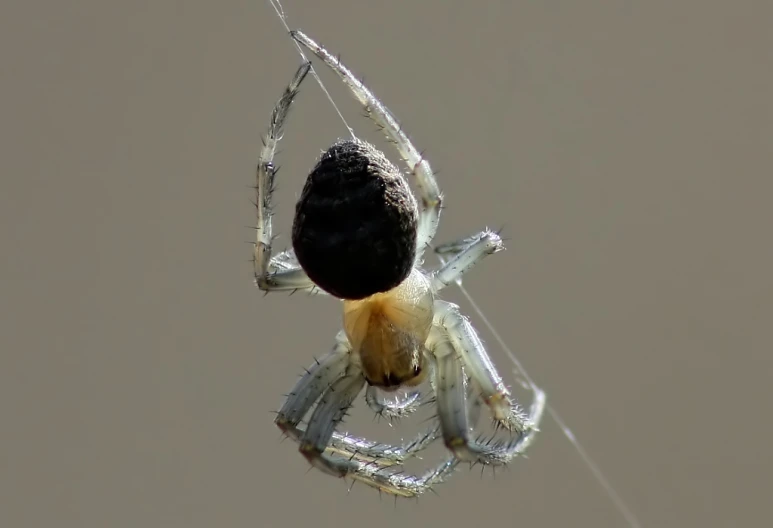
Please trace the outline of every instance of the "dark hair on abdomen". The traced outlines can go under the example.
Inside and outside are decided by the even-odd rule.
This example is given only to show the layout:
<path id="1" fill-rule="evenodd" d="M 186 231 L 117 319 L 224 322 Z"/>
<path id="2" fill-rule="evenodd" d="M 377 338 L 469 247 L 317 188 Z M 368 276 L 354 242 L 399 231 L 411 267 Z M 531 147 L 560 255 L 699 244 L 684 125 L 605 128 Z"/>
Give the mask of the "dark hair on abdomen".
<path id="1" fill-rule="evenodd" d="M 416 254 L 417 224 L 418 215 L 416 203 L 402 174 L 382 153 L 369 143 L 357 139 L 337 141 L 321 157 L 309 175 L 297 205 L 292 232 L 292 242 L 298 261 L 309 277 L 318 287 L 334 296 L 344 299 L 360 299 L 395 288 L 410 274 Z"/>

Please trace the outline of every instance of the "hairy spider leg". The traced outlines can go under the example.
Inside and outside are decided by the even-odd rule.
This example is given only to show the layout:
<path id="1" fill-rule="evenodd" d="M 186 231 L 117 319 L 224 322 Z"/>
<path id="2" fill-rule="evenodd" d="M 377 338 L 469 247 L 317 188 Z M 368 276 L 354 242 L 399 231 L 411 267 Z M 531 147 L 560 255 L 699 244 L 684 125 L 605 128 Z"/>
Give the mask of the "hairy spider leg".
<path id="1" fill-rule="evenodd" d="M 299 443 L 299 450 L 313 466 L 328 474 L 339 477 L 349 477 L 386 492 L 406 497 L 415 497 L 425 492 L 451 474 L 459 462 L 453 457 L 420 476 L 409 475 L 393 467 L 428 446 L 440 436 L 439 426 L 403 447 L 398 448 L 384 444 L 377 444 L 333 431 L 341 421 L 365 383 L 345 336 L 341 331 L 332 351 L 314 364 L 296 384 L 274 421 L 286 435 Z M 319 399 L 305 430 L 298 424 Z"/>
<path id="2" fill-rule="evenodd" d="M 404 395 L 396 396 L 394 401 L 390 401 L 383 398 L 376 386 L 370 385 L 366 389 L 365 397 L 366 403 L 371 410 L 378 416 L 391 420 L 403 418 L 413 413 L 418 410 L 421 404 L 421 393 L 418 391 L 412 391 Z"/>
<path id="3" fill-rule="evenodd" d="M 434 345 L 433 351 L 436 357 L 437 367 L 434 373 L 436 377 L 438 415 L 446 446 L 459 460 L 486 465 L 506 465 L 526 450 L 533 440 L 537 431 L 536 425 L 541 419 L 545 405 L 545 395 L 540 391 L 535 394 L 528 417 L 516 417 L 523 425 L 510 440 L 497 441 L 470 438 L 471 426 L 467 402 L 468 392 L 465 388 L 465 367 L 468 363 L 461 358 L 472 351 L 462 352 L 454 339 L 447 335 L 446 339 L 438 340 Z M 485 354 L 484 350 L 478 349 L 473 354 Z M 514 406 L 511 414 L 520 414 Z M 475 383 L 476 378 L 473 374 L 471 381 Z"/>
<path id="4" fill-rule="evenodd" d="M 273 162 L 277 145 L 283 135 L 284 126 L 292 103 L 298 93 L 300 85 L 311 69 L 311 63 L 307 62 L 300 66 L 272 111 L 268 130 L 263 139 L 263 147 L 260 154 L 257 167 L 256 196 L 257 219 L 253 258 L 255 283 L 262 291 L 291 290 L 302 290 L 311 293 L 322 293 L 310 279 L 294 259 L 291 251 L 286 251 L 275 257 L 272 256 L 273 231 L 272 226 L 273 214 L 272 197 L 277 169 Z"/>
<path id="5" fill-rule="evenodd" d="M 330 451 L 347 456 L 353 456 L 361 460 L 375 461 L 384 466 L 402 465 L 408 460 L 417 456 L 442 436 L 440 422 L 417 436 L 413 441 L 396 446 L 385 443 L 375 442 L 345 434 L 335 433 L 330 445 Z M 471 426 L 477 423 L 483 403 L 481 395 L 475 392 L 475 384 L 468 383 L 467 399 L 469 422 Z M 436 390 L 434 370 L 434 356 L 427 350 L 430 373 L 428 377 L 432 392 L 432 398 L 427 400 L 427 403 L 436 403 Z"/>
<path id="6" fill-rule="evenodd" d="M 477 232 L 470 236 L 444 243 L 435 246 L 434 251 L 436 255 L 443 257 L 451 257 L 461 252 L 481 237 L 482 232 Z"/>
<path id="7" fill-rule="evenodd" d="M 448 245 L 440 246 L 446 248 L 440 255 L 449 255 L 453 256 L 438 269 L 432 272 L 431 277 L 433 290 L 436 293 L 451 284 L 461 279 L 462 275 L 466 273 L 487 256 L 505 250 L 504 245 L 499 235 L 491 230 L 484 230 L 478 234 Z"/>
<path id="8" fill-rule="evenodd" d="M 440 328 L 441 332 L 433 332 L 427 346 L 432 349 L 435 343 L 448 342 L 455 351 L 466 372 L 477 386 L 486 404 L 489 408 L 497 424 L 506 429 L 522 435 L 536 428 L 542 416 L 542 406 L 538 406 L 536 416 L 526 415 L 512 402 L 509 391 L 503 382 L 477 333 L 467 318 L 460 313 L 458 306 L 446 301 L 435 300 L 435 320 L 432 328 Z M 436 378 L 438 396 L 443 392 Z M 539 399 L 536 394 L 534 399 Z"/>
<path id="9" fill-rule="evenodd" d="M 388 139 L 393 143 L 406 164 L 415 181 L 421 204 L 421 210 L 418 228 L 416 263 L 422 263 L 425 249 L 432 241 L 438 228 L 442 198 L 435 176 L 428 162 L 415 147 L 403 130 L 390 110 L 337 58 L 320 45 L 299 30 L 290 31 L 291 36 L 320 59 L 337 74 L 364 108 L 367 116 L 381 128 Z"/>

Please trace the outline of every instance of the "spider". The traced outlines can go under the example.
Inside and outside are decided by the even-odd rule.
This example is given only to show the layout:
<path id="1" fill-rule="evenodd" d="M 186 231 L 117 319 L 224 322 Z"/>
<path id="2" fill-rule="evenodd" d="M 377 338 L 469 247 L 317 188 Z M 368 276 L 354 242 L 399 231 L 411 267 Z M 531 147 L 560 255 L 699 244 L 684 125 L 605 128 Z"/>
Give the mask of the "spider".
<path id="1" fill-rule="evenodd" d="M 499 234 L 489 230 L 434 248 L 443 265 L 432 271 L 422 268 L 425 249 L 430 247 L 438 226 L 442 197 L 432 170 L 383 103 L 351 73 L 343 63 L 299 30 L 290 35 L 334 71 L 398 150 L 419 193 L 416 200 L 400 170 L 372 145 L 356 138 L 336 141 L 319 159 L 309 175 L 295 208 L 291 250 L 272 255 L 272 192 L 277 169 L 272 161 L 290 108 L 312 63 L 302 63 L 273 110 L 257 168 L 257 238 L 254 248 L 255 283 L 263 291 L 298 291 L 333 296 L 343 302 L 343 329 L 337 335 L 332 351 L 312 364 L 295 385 L 275 418 L 276 425 L 299 445 L 299 452 L 316 468 L 335 477 L 347 477 L 397 496 L 416 497 L 448 478 L 460 462 L 497 466 L 506 464 L 525 451 L 533 439 L 545 408 L 545 393 L 534 387 L 534 400 L 527 413 L 515 404 L 473 326 L 454 304 L 438 299 L 436 294 L 459 279 L 486 256 L 505 249 Z M 352 436 L 335 430 L 364 388 L 366 402 L 371 409 L 386 417 L 401 417 L 417 410 L 420 393 L 415 389 L 426 380 L 437 408 L 437 423 L 413 441 L 400 445 L 391 445 Z M 402 465 L 441 437 L 451 456 L 419 476 L 401 472 Z M 496 426 L 511 432 L 505 441 L 483 440 L 472 429 L 483 406 L 488 408 Z M 397 395 L 396 399 L 385 398 L 383 393 Z"/>

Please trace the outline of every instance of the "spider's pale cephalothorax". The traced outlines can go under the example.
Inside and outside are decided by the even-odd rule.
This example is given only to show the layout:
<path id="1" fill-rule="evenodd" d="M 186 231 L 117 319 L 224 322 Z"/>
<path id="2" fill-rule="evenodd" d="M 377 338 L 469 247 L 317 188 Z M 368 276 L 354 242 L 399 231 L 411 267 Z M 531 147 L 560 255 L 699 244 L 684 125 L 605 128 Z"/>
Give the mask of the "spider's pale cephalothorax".
<path id="1" fill-rule="evenodd" d="M 533 439 L 545 407 L 545 394 L 534 387 L 534 401 L 525 413 L 515 404 L 473 327 L 454 304 L 435 298 L 437 293 L 454 282 L 486 256 L 504 248 L 499 235 L 489 230 L 433 249 L 446 260 L 440 268 L 430 271 L 422 269 L 424 250 L 431 245 L 439 221 L 441 195 L 432 170 L 397 123 L 390 111 L 336 58 L 304 34 L 296 30 L 290 35 L 337 73 L 374 122 L 380 126 L 406 162 L 420 199 L 416 200 L 400 171 L 374 146 L 355 138 L 334 143 L 321 157 L 309 175 L 296 208 L 292 234 L 293 249 L 272 256 L 272 192 L 276 170 L 272 160 L 290 107 L 312 65 L 303 63 L 275 107 L 258 164 L 257 181 L 257 237 L 254 254 L 256 283 L 263 291 L 300 291 L 330 295 L 343 301 L 343 330 L 338 333 L 333 351 L 314 363 L 296 384 L 275 419 L 281 430 L 299 443 L 301 453 L 318 469 L 337 477 L 349 477 L 395 495 L 417 496 L 448 477 L 461 462 L 503 466 L 524 451 Z M 385 416 L 402 416 L 416 410 L 417 393 L 386 400 L 377 392 L 417 386 L 427 379 L 435 396 L 438 424 L 416 440 L 400 446 L 368 441 L 335 430 L 363 388 L 368 407 Z M 399 468 L 441 437 L 452 456 L 422 475 L 408 475 Z M 488 407 L 496 424 L 512 433 L 508 441 L 481 441 L 472 433 L 481 404 Z"/>
<path id="2" fill-rule="evenodd" d="M 434 300 L 430 283 L 422 273 L 417 270 L 411 273 L 408 278 L 391 290 L 373 295 L 363 300 L 344 302 L 344 329 L 352 348 L 359 356 L 364 377 L 369 384 L 386 390 L 398 388 L 403 385 L 414 386 L 424 379 L 424 347 L 432 325 Z"/>

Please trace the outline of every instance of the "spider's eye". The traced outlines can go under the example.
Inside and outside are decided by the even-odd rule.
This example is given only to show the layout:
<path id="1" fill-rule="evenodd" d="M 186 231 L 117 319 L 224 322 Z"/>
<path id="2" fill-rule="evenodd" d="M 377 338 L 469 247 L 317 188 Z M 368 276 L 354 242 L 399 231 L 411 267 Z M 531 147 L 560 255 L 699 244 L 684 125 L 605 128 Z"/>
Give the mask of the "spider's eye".
<path id="1" fill-rule="evenodd" d="M 416 202 L 399 170 L 374 146 L 359 140 L 346 140 L 335 143 L 321 158 L 310 174 L 297 204 L 292 235 L 293 246 L 299 262 L 311 280 L 322 289 L 337 297 L 345 299 L 360 299 L 395 288 L 410 274 L 416 254 L 417 222 L 418 215 Z"/>

